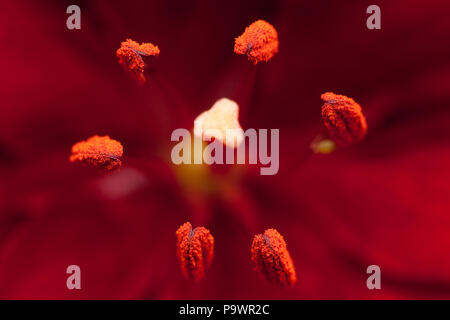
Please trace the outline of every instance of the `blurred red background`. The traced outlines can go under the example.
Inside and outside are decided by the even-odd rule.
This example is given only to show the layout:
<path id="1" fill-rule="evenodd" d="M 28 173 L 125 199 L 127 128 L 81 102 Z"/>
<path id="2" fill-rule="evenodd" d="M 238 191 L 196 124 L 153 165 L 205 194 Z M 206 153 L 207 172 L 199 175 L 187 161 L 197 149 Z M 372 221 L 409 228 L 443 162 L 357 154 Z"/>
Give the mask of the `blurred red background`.
<path id="1" fill-rule="evenodd" d="M 1 29 L 0 180 L 0 298 L 115 299 L 309 299 L 450 298 L 450 187 L 450 61 L 448 1 L 238 1 L 182 0 L 178 1 L 7 1 L 0 12 Z M 170 161 L 170 133 L 177 128 L 192 128 L 194 118 L 221 97 L 234 98 L 241 106 L 240 122 L 244 128 L 280 128 L 280 170 L 276 176 L 260 176 L 258 166 L 176 168 Z M 361 143 L 326 156 L 312 155 L 308 145 L 323 128 L 320 116 L 320 94 L 327 91 L 348 95 L 360 103 L 368 120 L 369 134 Z M 275 227 L 286 239 L 300 281 L 292 288 L 273 287 L 252 270 L 249 251 L 253 235 Z M 216 239 L 216 258 L 203 281 L 195 285 L 182 277 L 175 253 L 175 230 L 186 221 L 209 228 Z M 107 175 L 68 162 L 71 144 L 95 134 L 108 135 L 124 144 L 123 168 L 119 173 Z M 268 63 L 253 65 L 244 57 L 233 54 L 234 40 L 250 23 L 260 18 L 271 22 L 279 31 L 280 53 Z M 162 51 L 158 58 L 148 60 L 147 83 L 139 87 L 118 65 L 115 51 L 126 38 L 157 44 Z M 367 290 L 365 268 L 374 263 L 382 268 L 382 290 Z M 66 289 L 66 267 L 72 264 L 81 266 L 82 290 Z M 366 29 L 366 8 L 373 3 L 381 7 L 382 30 Z M 72 3 L 81 7 L 81 30 L 66 29 L 66 7 Z"/>

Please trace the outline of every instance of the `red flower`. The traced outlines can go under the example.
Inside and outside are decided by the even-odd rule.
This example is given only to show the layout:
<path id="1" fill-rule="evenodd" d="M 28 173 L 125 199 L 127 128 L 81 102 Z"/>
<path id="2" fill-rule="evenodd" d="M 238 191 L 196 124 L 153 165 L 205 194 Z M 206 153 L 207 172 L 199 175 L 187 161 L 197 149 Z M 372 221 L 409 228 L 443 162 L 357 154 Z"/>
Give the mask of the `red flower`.
<path id="1" fill-rule="evenodd" d="M 263 274 L 268 281 L 284 286 L 290 286 L 296 283 L 297 279 L 295 269 L 290 255 L 283 237 L 274 229 L 267 229 L 263 234 L 259 234 L 254 237 L 251 249 L 251 257 L 256 269 Z"/>
<path id="2" fill-rule="evenodd" d="M 182 271 L 184 276 L 193 280 L 198 281 L 204 277 L 206 269 L 210 266 L 214 256 L 214 238 L 206 228 L 202 227 L 197 227 L 192 230 L 192 225 L 188 222 L 179 227 L 176 233 L 177 239 L 177 253 L 181 266 Z"/>
<path id="3" fill-rule="evenodd" d="M 36 15 L 37 6 L 23 1 L 5 1 L 0 14 L 4 27 L 0 31 L 6 43 L 15 44 L 0 52 L 3 73 L 0 134 L 0 299 L 446 299 L 450 299 L 450 231 L 448 186 L 450 154 L 450 71 L 448 40 L 450 33 L 448 15 L 449 2 L 433 1 L 422 7 L 395 0 L 382 2 L 386 12 L 400 12 L 381 33 L 363 29 L 364 9 L 359 1 L 343 1 L 341 13 L 361 12 L 359 17 L 336 15 L 336 5 L 326 5 L 322 2 L 282 1 L 240 1 L 238 13 L 231 20 L 227 13 L 236 13 L 235 3 L 210 1 L 208 6 L 185 5 L 182 12 L 173 9 L 170 1 L 129 3 L 99 0 L 83 18 L 81 31 L 50 32 L 62 20 L 58 2 Z M 258 168 L 252 165 L 209 166 L 205 165 L 174 165 L 170 160 L 170 133 L 176 128 L 192 129 L 194 118 L 223 95 L 240 104 L 240 122 L 244 128 L 280 128 L 280 171 L 276 176 L 260 176 Z M 357 97 L 372 128 L 363 145 L 324 157 L 312 157 L 308 145 L 318 132 L 317 93 L 326 88 L 344 88 Z M 267 285 L 253 270 L 249 255 L 251 238 L 264 226 L 275 224 L 288 241 L 288 248 L 301 281 L 290 288 Z M 158 82 L 145 90 L 129 84 L 111 51 L 126 31 L 146 39 L 156 38 L 170 48 L 170 59 L 160 59 Z M 121 171 L 106 177 L 72 167 L 67 152 L 76 137 L 89 137 L 94 129 L 118 134 L 126 145 L 127 160 Z M 174 248 L 174 232 L 184 221 L 194 221 L 215 231 L 214 266 L 197 286 L 182 277 Z M 224 50 L 245 21 L 256 13 L 274 20 L 284 49 L 273 63 L 258 68 Z M 381 266 L 382 290 L 366 289 L 366 267 L 372 263 Z M 67 290 L 65 269 L 73 263 L 81 267 L 82 290 Z M 40 54 L 38 59 L 31 59 L 29 47 Z M 12 15 L 24 17 L 19 25 Z M 248 89 L 248 96 L 237 94 Z M 326 19 L 334 28 L 323 25 Z"/>

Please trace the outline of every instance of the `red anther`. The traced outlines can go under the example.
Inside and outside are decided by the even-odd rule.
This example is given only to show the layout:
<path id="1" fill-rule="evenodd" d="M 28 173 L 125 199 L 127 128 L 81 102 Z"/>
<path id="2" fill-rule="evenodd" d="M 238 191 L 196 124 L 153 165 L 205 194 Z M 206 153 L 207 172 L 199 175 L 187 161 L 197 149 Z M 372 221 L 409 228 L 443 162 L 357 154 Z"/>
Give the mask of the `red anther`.
<path id="1" fill-rule="evenodd" d="M 120 142 L 112 139 L 108 136 L 98 136 L 96 135 L 89 138 L 85 141 L 78 142 L 72 146 L 72 154 L 69 161 L 74 162 L 78 161 L 85 163 L 107 170 L 114 170 L 120 168 L 122 163 L 120 159 L 123 154 L 123 147 Z"/>
<path id="2" fill-rule="evenodd" d="M 351 98 L 341 95 L 337 95 L 328 91 L 327 93 L 322 94 L 321 98 L 325 103 L 322 107 L 322 117 L 325 125 L 329 131 L 330 135 L 337 144 L 344 146 L 357 142 L 363 139 L 367 131 L 367 123 L 361 109 L 360 105 Z"/>
<path id="3" fill-rule="evenodd" d="M 265 61 L 269 61 L 278 51 L 278 44 L 279 46 L 277 31 L 271 24 L 263 20 L 258 20 L 245 29 L 245 32 L 235 40 L 234 52 L 238 54 L 246 54 L 251 62 L 256 65 L 258 62 Z"/>
<path id="4" fill-rule="evenodd" d="M 198 281 L 205 276 L 205 270 L 210 266 L 214 256 L 214 239 L 209 230 L 203 227 L 197 227 L 193 230 L 191 225 L 188 221 L 176 230 L 177 242 L 177 254 L 180 262 L 183 275 L 187 278 L 196 281 Z"/>
<path id="5" fill-rule="evenodd" d="M 259 271 L 268 281 L 283 286 L 291 286 L 295 284 L 297 280 L 296 274 L 293 262 L 287 248 L 287 246 L 281 234 L 280 235 L 276 229 L 267 229 L 263 234 L 259 234 L 254 237 L 251 249 L 251 258 L 255 265 L 255 269 Z"/>
<path id="6" fill-rule="evenodd" d="M 144 75 L 144 70 L 145 64 L 142 56 L 158 56 L 160 52 L 159 47 L 149 43 L 144 43 L 140 44 L 130 39 L 126 39 L 126 41 L 121 43 L 121 47 L 116 51 L 116 54 L 119 59 L 119 63 L 133 75 L 141 84 L 145 83 L 146 79 Z"/>

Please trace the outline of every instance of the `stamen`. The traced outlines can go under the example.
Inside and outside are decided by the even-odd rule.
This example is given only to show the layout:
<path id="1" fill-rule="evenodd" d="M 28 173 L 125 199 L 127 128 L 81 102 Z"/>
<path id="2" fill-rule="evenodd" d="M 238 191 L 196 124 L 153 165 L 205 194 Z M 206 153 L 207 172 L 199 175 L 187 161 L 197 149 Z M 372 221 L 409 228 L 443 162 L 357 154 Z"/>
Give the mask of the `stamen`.
<path id="1" fill-rule="evenodd" d="M 246 54 L 249 60 L 255 64 L 262 61 L 268 62 L 278 51 L 278 37 L 276 29 L 269 23 L 263 20 L 258 20 L 245 29 L 245 31 L 242 35 L 235 39 L 235 43 L 234 52 L 238 54 Z"/>
<path id="2" fill-rule="evenodd" d="M 138 81 L 141 84 L 145 83 L 146 79 L 144 75 L 144 71 L 145 63 L 141 56 L 158 56 L 160 52 L 159 48 L 150 43 L 144 43 L 140 44 L 130 39 L 126 39 L 126 41 L 121 43 L 121 47 L 117 50 L 116 54 L 119 59 L 119 63 L 135 77 Z"/>
<path id="3" fill-rule="evenodd" d="M 254 238 L 251 249 L 251 256 L 256 268 L 268 281 L 283 286 L 291 286 L 295 284 L 297 280 L 297 278 L 294 266 L 283 237 L 274 229 L 268 229 L 262 234 L 256 235 Z"/>
<path id="4" fill-rule="evenodd" d="M 121 168 L 122 163 L 120 159 L 123 154 L 123 148 L 120 142 L 112 139 L 108 136 L 98 136 L 96 135 L 84 141 L 79 142 L 73 145 L 72 150 L 72 154 L 69 161 L 74 162 L 79 161 L 83 163 L 92 165 L 95 167 L 107 170 L 113 170 Z"/>
<path id="5" fill-rule="evenodd" d="M 196 281 L 196 282 L 202 279 L 205 275 L 205 270 L 208 269 L 212 262 L 214 255 L 214 239 L 208 230 L 203 227 L 197 227 L 193 230 L 191 225 L 188 221 L 176 231 L 177 241 L 177 253 L 180 263 L 183 275 L 187 278 Z"/>

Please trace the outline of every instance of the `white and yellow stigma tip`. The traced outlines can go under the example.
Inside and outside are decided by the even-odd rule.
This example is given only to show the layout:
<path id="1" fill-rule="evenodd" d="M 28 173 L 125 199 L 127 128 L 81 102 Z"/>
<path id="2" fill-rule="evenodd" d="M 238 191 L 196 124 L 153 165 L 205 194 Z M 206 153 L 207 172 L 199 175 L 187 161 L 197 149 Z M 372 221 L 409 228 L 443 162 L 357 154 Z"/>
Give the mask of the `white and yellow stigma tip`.
<path id="1" fill-rule="evenodd" d="M 220 141 L 229 147 L 236 148 L 241 144 L 244 138 L 244 133 L 238 121 L 239 107 L 236 102 L 226 98 L 222 98 L 215 102 L 213 106 L 208 110 L 200 114 L 194 121 L 194 135 L 204 140 L 214 138 Z"/>

